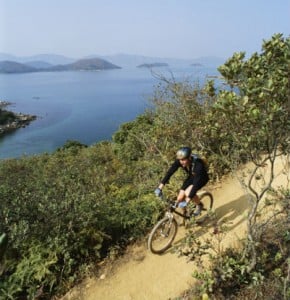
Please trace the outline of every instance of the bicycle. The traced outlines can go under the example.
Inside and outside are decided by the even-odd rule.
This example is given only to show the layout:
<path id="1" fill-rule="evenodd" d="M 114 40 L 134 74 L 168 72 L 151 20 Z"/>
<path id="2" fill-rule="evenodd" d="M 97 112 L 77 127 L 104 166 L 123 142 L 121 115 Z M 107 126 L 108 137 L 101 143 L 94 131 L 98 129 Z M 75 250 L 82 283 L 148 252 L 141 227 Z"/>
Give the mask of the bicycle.
<path id="1" fill-rule="evenodd" d="M 195 218 L 194 214 L 194 209 L 188 212 L 188 208 L 186 213 L 182 213 L 178 211 L 175 205 L 175 201 L 169 199 L 165 199 L 168 205 L 166 209 L 165 216 L 160 220 L 156 224 L 153 228 L 149 235 L 148 240 L 148 248 L 152 253 L 156 254 L 160 254 L 166 251 L 170 247 L 176 236 L 178 227 L 178 223 L 176 219 L 176 215 L 180 216 L 185 220 L 189 220 Z M 206 212 L 205 218 L 212 208 L 214 199 L 211 193 L 207 191 L 200 191 L 198 194 L 203 205 L 201 215 Z M 191 205 L 189 203 L 188 207 Z"/>

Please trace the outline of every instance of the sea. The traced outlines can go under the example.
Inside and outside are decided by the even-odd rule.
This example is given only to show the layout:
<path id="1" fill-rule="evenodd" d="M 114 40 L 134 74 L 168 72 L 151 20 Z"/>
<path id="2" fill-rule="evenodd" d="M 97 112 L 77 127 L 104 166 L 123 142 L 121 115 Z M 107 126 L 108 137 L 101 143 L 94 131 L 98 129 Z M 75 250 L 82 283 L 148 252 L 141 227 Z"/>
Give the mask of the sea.
<path id="1" fill-rule="evenodd" d="M 190 66 L 180 67 L 172 68 L 162 67 L 152 71 L 146 68 L 127 68 L 99 71 L 49 72 L 43 72 L 16 74 L 0 74 L 0 101 L 7 101 L 12 103 L 4 109 L 19 113 L 36 115 L 37 119 L 25 127 L 16 130 L 0 138 L 0 159 L 16 158 L 53 152 L 70 140 L 78 141 L 89 146 L 98 142 L 112 139 L 112 135 L 118 130 L 123 123 L 132 121 L 147 109 L 152 107 L 151 99 L 158 84 L 164 79 L 179 81 L 186 81 L 203 84 L 207 76 L 213 76 L 217 74 L 216 68 L 194 67 Z"/>

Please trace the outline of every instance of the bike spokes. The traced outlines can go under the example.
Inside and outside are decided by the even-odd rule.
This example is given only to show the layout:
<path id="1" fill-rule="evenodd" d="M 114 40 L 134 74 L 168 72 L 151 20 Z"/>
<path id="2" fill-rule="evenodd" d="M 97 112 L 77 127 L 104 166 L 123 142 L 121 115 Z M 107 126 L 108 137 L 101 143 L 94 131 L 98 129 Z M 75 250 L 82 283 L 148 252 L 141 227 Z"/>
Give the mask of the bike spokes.
<path id="1" fill-rule="evenodd" d="M 151 233 L 148 240 L 148 246 L 152 253 L 161 253 L 163 252 L 170 247 L 171 244 L 175 237 L 177 230 L 177 224 L 175 219 L 164 218 L 156 224 Z"/>

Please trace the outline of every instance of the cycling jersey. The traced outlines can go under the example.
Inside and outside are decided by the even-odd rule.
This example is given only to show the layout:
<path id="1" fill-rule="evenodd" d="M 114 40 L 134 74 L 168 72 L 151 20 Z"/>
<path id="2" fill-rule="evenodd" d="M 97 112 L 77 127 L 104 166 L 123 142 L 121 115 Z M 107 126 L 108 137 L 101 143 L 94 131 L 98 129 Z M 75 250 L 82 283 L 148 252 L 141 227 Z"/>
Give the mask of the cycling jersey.
<path id="1" fill-rule="evenodd" d="M 180 168 L 181 168 L 186 172 L 187 176 L 181 188 L 183 190 L 185 190 L 188 186 L 193 185 L 193 187 L 189 195 L 190 198 L 193 198 L 198 190 L 201 188 L 208 182 L 209 178 L 207 170 L 207 168 L 204 164 L 202 160 L 198 158 L 194 159 L 192 158 L 189 166 L 187 167 L 183 167 L 178 159 L 177 158 L 168 170 L 161 182 L 164 185 L 168 183 L 172 175 Z"/>

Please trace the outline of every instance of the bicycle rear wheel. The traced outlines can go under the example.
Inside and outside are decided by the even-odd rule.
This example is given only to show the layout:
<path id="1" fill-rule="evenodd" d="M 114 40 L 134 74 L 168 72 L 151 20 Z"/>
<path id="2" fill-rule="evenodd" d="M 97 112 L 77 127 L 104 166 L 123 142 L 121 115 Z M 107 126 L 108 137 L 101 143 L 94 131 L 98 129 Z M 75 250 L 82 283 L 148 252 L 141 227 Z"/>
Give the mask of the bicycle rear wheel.
<path id="1" fill-rule="evenodd" d="M 160 254 L 162 253 L 170 247 L 176 235 L 178 227 L 177 222 L 174 218 L 172 218 L 165 217 L 159 221 L 154 227 L 151 232 L 148 239 L 148 247 L 151 252 L 155 254 Z"/>
<path id="2" fill-rule="evenodd" d="M 213 197 L 211 193 L 209 192 L 202 192 L 199 196 L 201 203 L 202 201 L 203 206 L 202 213 L 206 212 L 204 213 L 208 214 L 212 209 L 213 205 Z"/>

